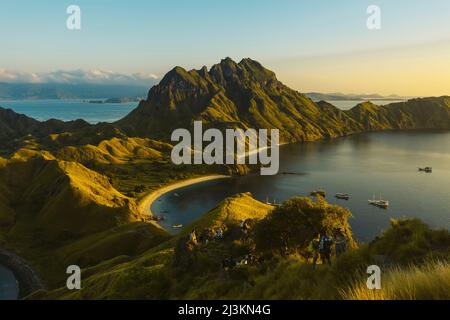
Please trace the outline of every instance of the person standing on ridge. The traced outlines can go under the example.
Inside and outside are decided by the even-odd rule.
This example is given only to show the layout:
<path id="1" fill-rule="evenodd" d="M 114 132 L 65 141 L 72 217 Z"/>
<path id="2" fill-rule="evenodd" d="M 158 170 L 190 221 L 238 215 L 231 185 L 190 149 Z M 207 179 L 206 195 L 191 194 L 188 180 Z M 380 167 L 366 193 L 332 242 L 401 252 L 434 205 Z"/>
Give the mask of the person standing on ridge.
<path id="1" fill-rule="evenodd" d="M 317 262 L 317 261 L 320 255 L 319 249 L 320 243 L 320 235 L 321 234 L 317 233 L 312 240 L 309 245 L 309 251 L 312 255 L 313 259 L 313 267 L 315 270 Z"/>
<path id="2" fill-rule="evenodd" d="M 327 262 L 330 266 L 331 264 L 331 256 L 333 241 L 325 232 L 320 239 L 319 246 L 319 250 L 321 259 L 323 264 Z"/>

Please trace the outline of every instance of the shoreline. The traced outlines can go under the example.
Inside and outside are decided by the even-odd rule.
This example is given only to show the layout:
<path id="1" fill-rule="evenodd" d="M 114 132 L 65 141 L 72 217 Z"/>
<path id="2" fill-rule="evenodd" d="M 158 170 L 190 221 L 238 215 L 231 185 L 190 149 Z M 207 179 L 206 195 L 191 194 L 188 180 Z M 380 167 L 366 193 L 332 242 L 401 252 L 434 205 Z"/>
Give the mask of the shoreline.
<path id="1" fill-rule="evenodd" d="M 231 178 L 231 176 L 223 175 L 208 175 L 175 182 L 158 189 L 144 196 L 138 203 L 138 208 L 140 212 L 146 215 L 153 216 L 153 213 L 151 209 L 152 206 L 155 201 L 162 196 L 172 191 L 197 184 L 216 180 L 227 179 Z"/>
<path id="2" fill-rule="evenodd" d="M 36 291 L 41 289 L 45 289 L 45 285 L 35 270 L 26 260 L 14 253 L 0 248 L 0 264 L 1 264 L 12 271 L 18 283 L 18 288 L 19 290 L 17 299 L 19 300 Z"/>

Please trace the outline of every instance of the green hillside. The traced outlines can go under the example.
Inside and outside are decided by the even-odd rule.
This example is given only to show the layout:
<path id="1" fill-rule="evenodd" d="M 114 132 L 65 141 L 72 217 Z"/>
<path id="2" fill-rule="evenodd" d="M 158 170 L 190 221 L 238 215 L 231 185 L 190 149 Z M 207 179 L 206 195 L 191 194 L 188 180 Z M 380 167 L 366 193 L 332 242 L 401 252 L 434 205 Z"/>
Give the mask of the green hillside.
<path id="1" fill-rule="evenodd" d="M 167 235 L 164 231 L 151 223 L 142 223 L 149 218 L 140 213 L 134 200 L 125 196 L 112 186 L 107 178 L 75 162 L 37 158 L 25 160 L 9 160 L 0 170 L 0 197 L 2 201 L 0 207 L 0 246 L 10 249 L 32 260 L 44 278 L 52 285 L 64 278 L 63 267 L 69 262 L 87 266 L 118 255 L 136 253 L 162 241 Z"/>
<path id="2" fill-rule="evenodd" d="M 351 262 L 366 262 L 380 254 L 403 268 L 405 262 L 417 264 L 417 269 L 409 269 L 410 274 L 422 274 L 426 258 L 446 259 L 441 249 L 448 250 L 448 232 L 433 231 L 418 221 L 394 225 L 392 229 L 367 247 L 356 248 L 348 221 L 351 214 L 348 210 L 306 198 L 294 198 L 277 209 L 257 201 L 248 194 L 242 194 L 226 199 L 174 238 L 138 209 L 137 202 L 148 193 L 176 181 L 211 174 L 239 175 L 248 173 L 252 168 L 244 165 L 178 166 L 172 164 L 170 134 L 174 128 L 191 128 L 194 120 L 202 120 L 205 127 L 230 128 L 279 128 L 282 142 L 309 141 L 370 131 L 428 129 L 450 129 L 450 97 L 414 99 L 381 107 L 367 101 L 345 112 L 324 101 L 317 103 L 278 81 L 274 73 L 249 58 L 237 63 L 228 58 L 208 69 L 186 71 L 180 67 L 173 68 L 149 93 L 148 98 L 126 117 L 116 123 L 89 124 L 82 120 L 67 122 L 52 120 L 41 122 L 0 107 L 0 247 L 14 252 L 30 261 L 48 285 L 49 291 L 38 293 L 32 297 L 63 298 L 215 298 L 236 297 L 277 298 L 289 293 L 298 298 L 342 298 L 339 291 L 321 292 L 322 279 L 333 281 L 341 288 L 355 288 L 347 292 L 348 297 L 359 296 L 358 285 L 339 278 L 335 272 L 352 272 Z M 307 245 L 314 233 L 324 229 L 334 233 L 338 228 L 347 238 L 353 249 L 332 268 L 324 267 L 312 274 Z M 64 290 L 65 268 L 70 264 L 80 264 L 86 278 L 86 288 L 79 292 L 69 293 Z M 210 232 L 219 227 L 225 232 L 224 241 L 213 241 L 207 246 L 186 246 L 186 237 L 191 230 Z M 225 258 L 241 258 L 250 253 L 258 258 L 259 263 L 225 272 L 221 266 Z M 247 219 L 252 230 L 243 239 L 240 224 Z M 298 291 L 281 292 L 281 284 L 289 286 L 299 285 Z M 280 278 L 280 285 L 273 285 L 274 276 Z M 440 270 L 440 265 L 432 265 L 429 270 Z M 397 281 L 393 270 L 392 283 Z"/>
<path id="3" fill-rule="evenodd" d="M 244 299 L 365 299 L 370 293 L 360 285 L 366 279 L 365 268 L 371 264 L 378 264 L 387 270 L 388 285 L 386 289 L 377 293 L 380 297 L 390 299 L 404 298 L 408 299 L 429 298 L 449 299 L 448 282 L 442 281 L 448 278 L 448 254 L 450 246 L 450 233 L 445 230 L 432 230 L 418 220 L 393 221 L 391 227 L 376 240 L 368 244 L 359 246 L 354 243 L 348 223 L 349 212 L 342 208 L 330 205 L 322 200 L 314 202 L 306 198 L 293 198 L 276 209 L 254 200 L 249 194 L 241 194 L 227 199 L 188 228 L 201 231 L 211 227 L 224 229 L 224 238 L 206 243 L 200 240 L 195 244 L 190 241 L 187 232 L 174 237 L 133 259 L 123 256 L 112 259 L 83 270 L 84 282 L 83 290 L 71 292 L 63 288 L 34 294 L 28 298 L 61 299 Z M 350 244 L 348 251 L 334 260 L 331 266 L 321 264 L 314 270 L 307 248 L 313 237 L 313 231 L 324 229 L 339 230 L 345 234 Z M 286 236 L 290 230 L 310 230 L 295 233 L 283 251 L 265 248 L 261 251 L 258 230 L 264 230 L 265 241 L 276 244 L 280 236 Z M 224 267 L 223 260 L 228 257 L 238 260 L 251 253 L 255 258 L 244 264 L 238 264 L 233 267 Z M 245 233 L 239 228 L 241 219 L 252 219 L 251 229 Z M 400 281 L 409 282 L 407 286 L 401 287 Z M 392 294 L 397 290 L 403 291 L 402 295 Z"/>
<path id="4" fill-rule="evenodd" d="M 244 58 L 239 64 L 227 57 L 219 63 L 211 67 L 209 71 L 205 68 L 187 71 L 178 66 L 165 75 L 161 82 L 150 90 L 147 101 L 141 101 L 140 106 L 115 124 L 129 135 L 147 136 L 168 140 L 172 131 L 176 128 L 192 128 L 192 120 L 202 120 L 206 127 L 227 128 L 276 128 L 280 130 L 282 142 L 309 141 L 340 136 L 366 131 L 405 129 L 450 129 L 450 97 L 415 99 L 402 103 L 396 103 L 385 106 L 378 106 L 369 102 L 361 104 L 348 111 L 343 111 L 326 102 L 314 102 L 303 94 L 289 88 L 276 79 L 275 74 L 254 60 Z"/>

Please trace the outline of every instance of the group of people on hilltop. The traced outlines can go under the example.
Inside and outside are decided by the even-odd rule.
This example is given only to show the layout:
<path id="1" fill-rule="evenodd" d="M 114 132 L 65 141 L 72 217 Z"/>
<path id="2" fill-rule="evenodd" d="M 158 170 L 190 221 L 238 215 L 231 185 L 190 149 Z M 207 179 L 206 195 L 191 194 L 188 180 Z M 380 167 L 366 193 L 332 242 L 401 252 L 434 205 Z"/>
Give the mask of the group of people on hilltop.
<path id="1" fill-rule="evenodd" d="M 340 231 L 335 232 L 333 237 L 323 231 L 316 234 L 308 246 L 308 250 L 312 257 L 313 268 L 315 268 L 319 259 L 325 264 L 331 265 L 331 259 L 333 255 L 338 257 L 347 250 L 348 244 L 347 237 Z M 211 241 L 219 241 L 223 239 L 225 233 L 221 227 L 203 229 L 200 233 L 195 229 L 189 233 L 187 245 L 193 249 L 195 247 L 201 244 L 206 245 Z M 230 257 L 226 257 L 221 264 L 224 269 L 229 269 L 242 264 L 249 264 L 255 261 L 255 258 L 250 254 L 248 255 L 237 259 Z M 240 227 L 242 234 L 242 239 L 244 243 L 249 236 L 252 228 L 252 221 L 249 219 L 240 222 Z"/>
<path id="2" fill-rule="evenodd" d="M 185 244 L 188 249 L 188 251 L 193 252 L 194 249 L 202 245 L 206 246 L 211 242 L 221 241 L 224 237 L 224 229 L 221 227 L 214 227 L 212 228 L 206 228 L 199 232 L 198 229 L 193 229 L 188 235 Z M 257 260 L 255 256 L 249 253 L 245 255 L 237 258 L 230 256 L 225 256 L 222 262 L 222 268 L 225 270 L 229 270 L 241 265 L 245 265 L 254 264 Z M 240 221 L 239 228 L 241 232 L 239 236 L 243 242 L 250 236 L 250 232 L 252 227 L 252 220 L 250 219 Z"/>
<path id="3" fill-rule="evenodd" d="M 211 241 L 216 241 L 224 239 L 224 231 L 222 227 L 217 227 L 215 228 L 208 228 L 204 229 L 199 233 L 197 229 L 193 229 L 189 234 L 189 241 L 196 244 L 200 243 L 207 244 Z M 245 240 L 249 236 L 252 225 L 252 219 L 248 219 L 241 221 L 240 225 L 240 229 L 242 232 L 242 240 Z"/>
<path id="4" fill-rule="evenodd" d="M 315 235 L 309 246 L 309 250 L 312 255 L 313 259 L 313 267 L 315 268 L 318 260 L 320 258 L 323 264 L 327 263 L 331 266 L 331 257 L 334 249 L 335 254 L 336 258 L 347 250 L 347 238 L 341 233 L 343 232 L 338 231 L 334 239 L 325 232 L 322 232 Z"/>
<path id="5" fill-rule="evenodd" d="M 257 263 L 257 258 L 253 255 L 250 253 L 238 258 L 234 258 L 230 256 L 227 256 L 223 259 L 222 264 L 222 268 L 226 271 L 242 265 L 251 265 Z"/>
<path id="6" fill-rule="evenodd" d="M 190 232 L 188 237 L 188 241 L 195 245 L 201 244 L 205 244 L 206 245 L 211 241 L 216 241 L 223 239 L 224 235 L 224 230 L 220 227 L 216 228 L 208 228 L 201 231 L 203 232 L 197 233 L 199 232 L 195 229 Z"/>

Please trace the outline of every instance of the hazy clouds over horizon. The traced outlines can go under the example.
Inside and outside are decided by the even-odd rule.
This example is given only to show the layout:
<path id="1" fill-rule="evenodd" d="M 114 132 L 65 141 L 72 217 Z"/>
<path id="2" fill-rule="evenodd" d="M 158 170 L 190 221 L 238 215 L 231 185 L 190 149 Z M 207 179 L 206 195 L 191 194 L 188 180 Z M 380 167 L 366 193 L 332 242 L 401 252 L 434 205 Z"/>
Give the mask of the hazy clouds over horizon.
<path id="1" fill-rule="evenodd" d="M 13 83 L 50 83 L 83 84 L 125 85 L 145 86 L 152 85 L 158 80 L 158 76 L 152 73 L 144 74 L 146 73 L 123 74 L 110 71 L 96 70 L 91 70 L 85 71 L 80 69 L 78 70 L 59 70 L 51 72 L 35 73 L 29 72 L 13 71 L 5 69 L 0 69 L 0 82 Z"/>

